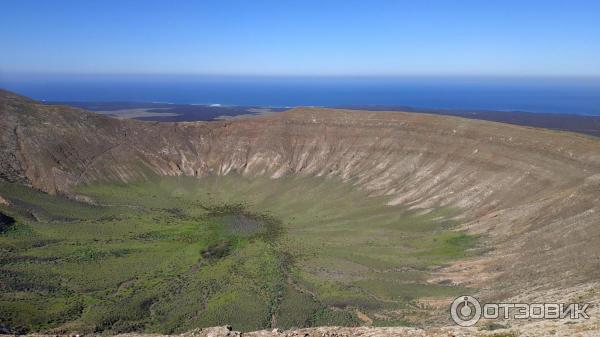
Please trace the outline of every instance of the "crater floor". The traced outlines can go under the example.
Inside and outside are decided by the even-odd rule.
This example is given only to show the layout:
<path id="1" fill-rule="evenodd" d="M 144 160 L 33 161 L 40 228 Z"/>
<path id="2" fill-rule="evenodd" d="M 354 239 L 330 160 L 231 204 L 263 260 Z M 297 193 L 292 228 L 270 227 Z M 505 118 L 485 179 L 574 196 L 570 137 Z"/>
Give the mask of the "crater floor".
<path id="1" fill-rule="evenodd" d="M 76 192 L 95 202 L 90 204 L 46 195 L 14 184 L 1 184 L 0 192 L 13 206 L 11 210 L 18 220 L 0 239 L 0 247 L 4 247 L 2 283 L 6 285 L 0 298 L 0 315 L 16 332 L 76 330 L 86 332 L 126 332 L 140 329 L 165 333 L 181 332 L 195 328 L 229 324 L 242 331 L 327 325 L 420 325 L 440 319 L 435 307 L 424 307 L 422 303 L 432 303 L 439 299 L 451 301 L 452 297 L 473 289 L 455 285 L 448 279 L 432 280 L 438 268 L 447 262 L 478 254 L 477 237 L 457 230 L 459 210 L 447 208 L 414 210 L 386 204 L 387 197 L 373 196 L 341 181 L 315 177 L 249 178 L 237 175 L 215 177 L 157 177 L 148 181 L 125 184 L 98 184 L 79 187 Z"/>

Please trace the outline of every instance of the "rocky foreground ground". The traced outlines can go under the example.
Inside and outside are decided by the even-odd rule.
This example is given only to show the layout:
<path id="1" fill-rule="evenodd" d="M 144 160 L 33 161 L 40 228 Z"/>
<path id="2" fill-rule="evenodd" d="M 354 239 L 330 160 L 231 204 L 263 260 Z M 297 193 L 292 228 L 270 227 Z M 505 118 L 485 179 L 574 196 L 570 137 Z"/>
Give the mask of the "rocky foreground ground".
<path id="1" fill-rule="evenodd" d="M 321 327 L 282 331 L 277 329 L 243 333 L 235 331 L 229 327 L 218 327 L 196 330 L 180 335 L 182 337 L 218 337 L 233 336 L 256 337 L 465 337 L 470 336 L 493 337 L 542 336 L 577 336 L 582 337 L 600 336 L 600 321 L 591 319 L 583 322 L 572 323 L 545 321 L 541 322 L 524 324 L 518 327 L 489 330 L 473 327 L 469 328 L 449 327 L 424 329 L 400 327 Z M 129 334 L 121 337 L 141 337 L 145 335 Z M 163 337 L 158 334 L 151 337 Z"/>
<path id="2" fill-rule="evenodd" d="M 469 336 L 486 337 L 551 336 L 570 336 L 585 337 L 600 336 L 600 320 L 591 317 L 591 319 L 577 322 L 569 321 L 547 321 L 530 322 L 514 327 L 489 330 L 484 328 L 470 327 L 471 328 L 448 327 L 424 329 L 401 327 L 325 327 L 307 328 L 283 331 L 278 329 L 249 332 L 243 333 L 235 330 L 231 327 L 227 326 L 198 329 L 178 335 L 143 334 L 137 333 L 121 334 L 114 337 L 231 337 L 239 336 L 248 337 L 465 337 Z M 83 337 L 76 334 L 69 335 L 29 335 L 26 337 Z M 10 335 L 0 335 L 2 337 Z"/>
<path id="3" fill-rule="evenodd" d="M 545 337 L 549 336 L 558 337 L 593 337 L 600 336 L 600 310 L 599 306 L 593 306 L 588 312 L 590 318 L 578 320 L 541 320 L 500 322 L 496 321 L 480 322 L 474 327 L 465 327 L 451 326 L 426 328 L 396 327 L 321 327 L 294 329 L 288 330 L 274 329 L 249 332 L 240 332 L 229 326 L 225 326 L 197 329 L 178 335 L 170 335 L 135 333 L 120 334 L 112 337 L 472 337 Z M 66 335 L 55 335 L 31 334 L 24 337 L 87 337 L 74 333 Z M 0 335 L 0 337 L 7 337 L 11 335 Z"/>

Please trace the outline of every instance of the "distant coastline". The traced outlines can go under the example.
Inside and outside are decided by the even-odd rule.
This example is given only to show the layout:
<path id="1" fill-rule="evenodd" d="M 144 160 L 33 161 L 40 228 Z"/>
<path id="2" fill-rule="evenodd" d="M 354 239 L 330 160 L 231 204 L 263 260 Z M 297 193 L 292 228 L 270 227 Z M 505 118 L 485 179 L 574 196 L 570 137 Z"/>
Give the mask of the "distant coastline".
<path id="1" fill-rule="evenodd" d="M 47 102 L 51 104 L 68 105 L 107 115 L 112 115 L 118 118 L 129 118 L 150 121 L 167 122 L 212 121 L 244 116 L 278 112 L 288 110 L 290 107 L 234 106 L 215 105 L 162 103 L 150 102 Z M 328 106 L 328 108 L 334 108 L 371 111 L 399 111 L 457 116 L 472 119 L 486 120 L 517 125 L 527 126 L 574 132 L 600 137 L 600 116 L 594 116 L 558 113 L 539 113 L 520 111 L 473 110 L 465 109 L 425 109 L 402 106 Z"/>

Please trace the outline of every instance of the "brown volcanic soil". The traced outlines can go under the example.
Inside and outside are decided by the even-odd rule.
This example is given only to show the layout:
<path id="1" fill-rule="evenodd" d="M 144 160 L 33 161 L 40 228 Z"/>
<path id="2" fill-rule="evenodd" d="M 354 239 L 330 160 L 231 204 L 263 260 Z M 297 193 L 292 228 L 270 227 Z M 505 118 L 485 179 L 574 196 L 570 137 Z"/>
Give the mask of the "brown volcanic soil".
<path id="1" fill-rule="evenodd" d="M 574 324 L 565 324 L 554 321 L 544 321 L 540 323 L 528 323 L 517 327 L 497 329 L 492 331 L 475 328 L 448 327 L 424 329 L 401 327 L 383 327 L 379 328 L 367 327 L 327 327 L 305 328 L 282 331 L 278 329 L 258 331 L 243 333 L 234 330 L 228 326 L 197 329 L 178 335 L 166 335 L 133 333 L 114 335 L 120 337 L 471 337 L 500 337 L 533 336 L 545 337 L 549 335 L 557 337 L 592 337 L 597 336 L 600 329 L 600 320 L 592 319 L 582 323 Z M 51 335 L 55 337 L 74 337 L 79 335 Z M 39 335 L 33 334 L 28 337 L 51 337 L 50 335 Z M 8 335 L 0 335 L 0 337 L 8 337 Z"/>
<path id="2" fill-rule="evenodd" d="M 79 184 L 102 181 L 131 181 L 157 175 L 223 175 L 234 172 L 249 176 L 266 175 L 275 178 L 293 174 L 340 177 L 347 182 L 378 195 L 389 195 L 392 203 L 415 207 L 454 206 L 462 209 L 464 228 L 482 235 L 489 252 L 471 260 L 458 262 L 439 271 L 439 278 L 482 289 L 481 296 L 488 299 L 571 300 L 596 301 L 600 296 L 596 287 L 589 287 L 600 279 L 600 138 L 565 132 L 554 131 L 446 116 L 395 112 L 370 112 L 301 108 L 271 115 L 214 122 L 160 123 L 113 119 L 69 107 L 44 105 L 7 92 L 0 92 L 0 179 L 25 183 L 49 193 L 70 195 L 73 187 Z"/>

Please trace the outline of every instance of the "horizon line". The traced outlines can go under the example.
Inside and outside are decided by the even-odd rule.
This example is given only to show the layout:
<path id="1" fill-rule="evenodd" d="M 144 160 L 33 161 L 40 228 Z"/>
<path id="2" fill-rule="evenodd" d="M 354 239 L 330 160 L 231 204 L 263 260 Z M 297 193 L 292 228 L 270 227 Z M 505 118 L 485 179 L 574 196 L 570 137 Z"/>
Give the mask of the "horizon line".
<path id="1" fill-rule="evenodd" d="M 232 73 L 200 73 L 162 72 L 158 73 L 148 72 L 67 72 L 3 71 L 0 70 L 0 83 L 3 78 L 19 76 L 30 77 L 162 77 L 217 78 L 387 78 L 391 79 L 408 78 L 456 78 L 489 79 L 493 78 L 498 79 L 575 79 L 600 80 L 600 74 L 506 74 L 508 73 L 496 74 L 491 73 L 485 74 L 451 73 L 436 74 L 426 73 L 421 73 L 359 74 L 298 74 L 240 73 L 236 74 Z"/>

